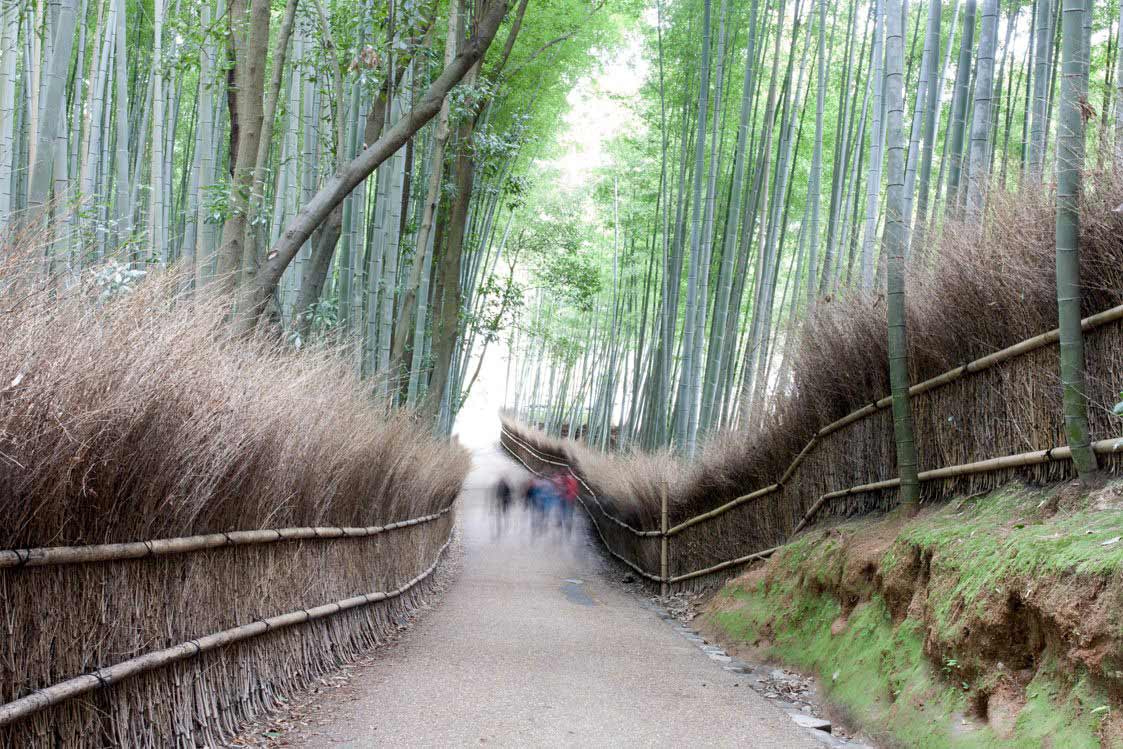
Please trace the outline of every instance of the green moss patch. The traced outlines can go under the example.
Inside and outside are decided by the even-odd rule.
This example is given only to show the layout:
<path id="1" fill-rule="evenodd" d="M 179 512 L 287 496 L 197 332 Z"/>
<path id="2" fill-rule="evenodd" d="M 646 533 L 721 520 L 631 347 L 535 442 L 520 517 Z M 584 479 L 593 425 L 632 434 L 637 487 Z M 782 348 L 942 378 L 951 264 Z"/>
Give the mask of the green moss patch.
<path id="1" fill-rule="evenodd" d="M 729 644 L 751 645 L 767 657 L 819 676 L 830 700 L 845 709 L 867 732 L 888 743 L 922 747 L 1078 747 L 1123 746 L 1121 710 L 1123 647 L 1123 541 L 1111 542 L 1123 532 L 1123 509 L 1113 502 L 1115 486 L 1078 499 L 1012 487 L 981 497 L 954 502 L 910 520 L 895 517 L 857 523 L 806 536 L 779 552 L 767 566 L 730 583 L 711 601 L 705 625 Z"/>

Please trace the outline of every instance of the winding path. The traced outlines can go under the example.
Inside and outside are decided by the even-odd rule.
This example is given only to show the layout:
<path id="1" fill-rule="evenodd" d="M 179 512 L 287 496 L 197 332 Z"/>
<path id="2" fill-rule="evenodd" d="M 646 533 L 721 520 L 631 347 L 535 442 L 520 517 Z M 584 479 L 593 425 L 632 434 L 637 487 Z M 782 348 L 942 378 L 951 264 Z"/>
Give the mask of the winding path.
<path id="1" fill-rule="evenodd" d="M 498 537 L 489 510 L 489 489 L 497 473 L 518 471 L 499 452 L 478 453 L 462 499 L 459 518 L 464 554 L 456 581 L 442 600 L 403 640 L 369 665 L 359 668 L 349 685 L 319 698 L 317 727 L 306 734 L 286 736 L 286 745 L 309 746 L 711 746 L 818 748 L 822 745 L 743 683 L 738 674 L 723 670 L 634 596 L 613 583 L 610 571 L 579 526 L 568 539 L 558 534 L 536 539 L 518 518 Z"/>

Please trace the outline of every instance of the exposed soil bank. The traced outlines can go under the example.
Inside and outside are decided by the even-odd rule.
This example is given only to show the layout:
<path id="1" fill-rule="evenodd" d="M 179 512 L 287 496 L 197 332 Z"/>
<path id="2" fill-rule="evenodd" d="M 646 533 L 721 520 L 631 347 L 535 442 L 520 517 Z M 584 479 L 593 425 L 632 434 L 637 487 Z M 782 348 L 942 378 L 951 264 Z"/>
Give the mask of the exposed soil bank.
<path id="1" fill-rule="evenodd" d="M 1013 485 L 984 496 L 961 499 L 909 519 L 896 515 L 815 532 L 784 548 L 766 564 L 731 582 L 709 602 L 704 618 L 706 629 L 728 645 L 820 675 L 827 695 L 855 723 L 887 745 L 935 747 L 1123 747 L 1123 519 L 1123 483 L 1087 494 L 1068 486 L 1036 491 Z"/>

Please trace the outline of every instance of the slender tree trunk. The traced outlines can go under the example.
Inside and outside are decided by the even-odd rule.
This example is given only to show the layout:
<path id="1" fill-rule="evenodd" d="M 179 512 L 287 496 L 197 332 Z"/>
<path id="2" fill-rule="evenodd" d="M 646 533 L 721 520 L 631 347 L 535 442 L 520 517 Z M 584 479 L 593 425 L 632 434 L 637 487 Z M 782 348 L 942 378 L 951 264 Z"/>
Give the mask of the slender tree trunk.
<path id="1" fill-rule="evenodd" d="M 679 407 L 676 422 L 678 429 L 677 441 L 687 455 L 693 455 L 696 444 L 696 432 L 692 433 L 690 427 L 692 413 L 697 404 L 694 385 L 696 380 L 694 355 L 695 351 L 694 337 L 702 332 L 696 330 L 696 311 L 699 304 L 706 305 L 706 300 L 701 295 L 699 288 L 700 277 L 703 201 L 702 191 L 704 176 L 705 145 L 710 83 L 710 66 L 711 0 L 703 0 L 702 53 L 695 138 L 690 247 L 690 258 L 683 344 L 683 368 L 678 399 Z"/>
<path id="2" fill-rule="evenodd" d="M 12 204 L 12 187 L 14 162 L 17 143 L 15 126 L 16 112 L 16 93 L 19 88 L 19 79 L 17 73 L 17 63 L 19 52 L 19 4 L 11 0 L 5 0 L 0 7 L 0 99 L 0 229 L 8 225 Z"/>
<path id="3" fill-rule="evenodd" d="M 1084 155 L 1083 82 L 1083 55 L 1088 51 L 1082 46 L 1084 0 L 1064 0 L 1062 23 L 1063 65 L 1061 75 L 1061 100 L 1057 139 L 1056 278 L 1060 340 L 1060 360 L 1066 437 L 1080 478 L 1086 480 L 1098 471 L 1097 459 L 1090 446 L 1090 430 L 1088 421 L 1083 338 L 1081 326 L 1080 233 L 1079 210 Z"/>
<path id="4" fill-rule="evenodd" d="M 808 278 L 818 279 L 818 248 L 820 240 L 820 217 L 823 137 L 825 100 L 827 79 L 826 75 L 827 65 L 825 40 L 826 36 L 826 8 L 827 0 L 818 0 L 817 68 L 816 89 L 816 111 L 815 132 L 810 175 L 808 179 L 808 199 L 811 203 L 810 214 L 810 227 L 808 239 Z M 814 281 L 807 283 L 807 300 L 809 307 L 814 305 L 817 293 L 817 285 Z M 877 20 L 875 22 L 874 60 L 878 53 Z M 876 80 L 876 90 L 880 93 L 880 80 Z M 875 107 L 879 105 L 877 101 L 880 97 L 875 93 Z M 875 67 L 873 75 L 878 76 L 879 68 Z M 874 0 L 876 13 L 876 4 L 881 0 Z M 875 141 L 874 148 L 879 146 Z"/>
<path id="5" fill-rule="evenodd" d="M 889 362 L 895 435 L 901 502 L 910 514 L 915 513 L 919 503 L 918 463 L 911 404 L 909 395 L 908 348 L 905 295 L 905 254 L 908 228 L 904 225 L 905 198 L 904 194 L 903 67 L 902 0 L 889 0 L 886 4 L 886 58 L 887 140 L 887 187 L 885 249 L 888 259 L 887 311 L 889 330 Z"/>
<path id="6" fill-rule="evenodd" d="M 242 242 L 243 254 L 241 262 L 243 272 L 249 275 L 254 273 L 258 264 L 255 226 L 260 222 L 255 220 L 261 212 L 265 186 L 265 175 L 272 146 L 277 104 L 280 94 L 288 51 L 293 29 L 298 0 L 287 0 L 273 55 L 273 65 L 268 89 L 265 93 L 262 111 L 262 124 L 256 145 L 250 180 L 251 194 L 247 207 L 251 220 L 247 222 Z M 264 42 L 268 44 L 268 33 Z M 333 57 L 332 64 L 336 65 Z"/>
<path id="7" fill-rule="evenodd" d="M 457 178 L 456 197 L 453 203 L 449 221 L 448 241 L 439 265 L 439 305 L 434 322 L 433 345 L 435 356 L 428 396 L 428 406 L 432 416 L 436 416 L 450 384 L 450 376 L 459 328 L 462 299 L 460 284 L 462 265 L 464 231 L 474 180 L 474 169 L 468 144 L 473 134 L 474 119 L 470 118 L 459 127 L 458 140 L 460 151 L 457 157 L 456 172 Z M 455 394 L 449 393 L 451 399 Z"/>
<path id="8" fill-rule="evenodd" d="M 1053 32 L 1051 23 L 1052 13 L 1052 3 L 1048 0 L 1036 0 L 1035 13 L 1036 36 L 1034 51 L 1035 66 L 1033 74 L 1033 96 L 1031 130 L 1029 140 L 1029 173 L 1032 178 L 1040 179 L 1044 169 L 1045 146 L 1048 131 L 1047 104 L 1050 61 L 1050 50 Z"/>
<path id="9" fill-rule="evenodd" d="M 966 198 L 966 212 L 969 219 L 981 221 L 984 212 L 986 193 L 990 180 L 988 146 L 990 137 L 991 113 L 991 100 L 993 89 L 993 74 L 997 40 L 998 14 L 998 0 L 984 0 L 980 30 L 979 47 L 976 65 L 975 98 L 972 119 L 968 180 Z"/>
<path id="10" fill-rule="evenodd" d="M 221 244 L 218 253 L 218 277 L 227 289 L 233 289 L 238 283 L 242 267 L 244 243 L 250 209 L 249 198 L 253 185 L 253 176 L 263 125 L 265 72 L 270 30 L 270 0 L 250 0 L 247 13 L 241 19 L 231 6 L 236 55 L 232 72 L 236 83 L 237 140 L 233 156 L 234 165 L 229 200 L 229 213 L 223 225 Z"/>
<path id="11" fill-rule="evenodd" d="M 875 24 L 871 67 L 873 79 L 873 118 L 870 149 L 870 168 L 867 183 L 867 195 L 864 233 L 861 256 L 861 270 L 862 288 L 869 290 L 875 287 L 874 247 L 877 241 L 877 231 L 881 190 L 882 165 L 885 139 L 885 124 L 882 117 L 884 110 L 884 63 L 883 40 L 885 28 L 883 6 L 884 0 L 874 0 Z M 814 280 L 808 287 L 815 287 Z"/>
<path id="12" fill-rule="evenodd" d="M 921 150 L 926 127 L 929 120 L 928 109 L 932 98 L 929 93 L 935 89 L 939 51 L 939 33 L 941 5 L 940 0 L 930 0 L 917 90 L 914 99 L 914 110 L 910 125 L 911 137 L 906 163 L 906 181 L 905 185 L 906 207 L 904 216 L 906 227 L 909 231 L 909 242 L 911 246 L 913 219 L 913 200 L 919 164 L 922 158 Z"/>
<path id="13" fill-rule="evenodd" d="M 415 261 L 406 285 L 402 306 L 394 333 L 390 370 L 387 374 L 393 384 L 401 377 L 407 342 L 418 346 L 418 330 L 424 331 L 424 306 L 428 300 L 420 298 L 422 285 L 427 286 L 432 254 L 433 230 L 440 199 L 444 175 L 445 152 L 450 135 L 450 103 L 447 95 L 442 101 L 435 130 L 429 169 L 429 177 L 421 220 L 415 243 Z M 451 65 L 455 57 L 459 35 L 459 1 L 451 0 L 445 50 L 445 66 Z M 412 366 L 407 390 L 416 393 L 416 382 Z M 422 324 L 411 324 L 415 305 Z"/>
<path id="14" fill-rule="evenodd" d="M 946 146 L 948 153 L 948 179 L 944 210 L 949 214 L 955 211 L 957 206 L 962 168 L 962 161 L 969 96 L 969 78 L 971 74 L 971 49 L 973 45 L 976 8 L 976 0 L 967 0 L 954 93 L 953 107 Z"/>
<path id="15" fill-rule="evenodd" d="M 61 129 L 65 129 L 66 86 L 74 40 L 75 0 L 60 0 L 59 15 L 54 25 L 56 30 L 42 95 L 41 117 L 36 135 L 38 141 L 33 162 L 28 194 L 29 219 L 34 222 L 46 221 L 45 211 L 50 194 L 54 171 L 55 141 Z"/>
<path id="16" fill-rule="evenodd" d="M 1115 164 L 1117 169 L 1123 169 L 1123 56 L 1118 48 L 1123 44 L 1123 3 L 1120 3 L 1117 30 L 1117 45 L 1115 79 L 1116 94 L 1115 99 Z"/>
<path id="17" fill-rule="evenodd" d="M 152 132 L 149 208 L 147 227 L 152 256 L 160 259 L 161 263 L 167 264 L 168 259 L 168 248 L 163 221 L 166 196 L 164 192 L 164 159 L 161 152 L 165 134 L 166 120 L 164 103 L 163 44 L 164 0 L 154 0 L 153 23 L 154 45 L 151 75 L 153 80 Z M 138 150 L 143 151 L 143 143 Z"/>

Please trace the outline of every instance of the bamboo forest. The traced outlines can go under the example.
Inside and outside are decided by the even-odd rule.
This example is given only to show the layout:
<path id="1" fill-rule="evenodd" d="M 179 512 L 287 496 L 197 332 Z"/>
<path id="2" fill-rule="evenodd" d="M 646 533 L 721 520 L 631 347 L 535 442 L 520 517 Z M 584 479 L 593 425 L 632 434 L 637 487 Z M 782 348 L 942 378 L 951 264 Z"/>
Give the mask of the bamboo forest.
<path id="1" fill-rule="evenodd" d="M 0 517 L 0 746 L 546 746 L 1123 747 L 1123 193 L 1123 0 L 0 0 Z"/>
<path id="2" fill-rule="evenodd" d="M 429 399 L 447 430 L 472 380 L 472 362 L 499 340 L 513 353 L 507 406 L 530 413 L 553 429 L 578 425 L 602 448 L 617 424 L 624 443 L 695 450 L 701 434 L 758 422 L 769 392 L 788 385 L 792 340 L 822 298 L 883 288 L 894 253 L 925 246 L 947 223 L 982 220 L 988 196 L 1051 182 L 1065 133 L 1063 19 L 1080 17 L 1078 106 L 1088 167 L 1110 164 L 1123 110 L 1114 105 L 1118 14 L 1106 6 L 1063 12 L 1058 3 L 999 8 L 997 3 L 833 6 L 817 2 L 624 5 L 557 4 L 500 9 L 358 4 L 158 4 L 45 1 L 5 4 L 3 33 L 0 152 L 0 215 L 9 231 L 33 229 L 45 248 L 45 271 L 62 284 L 106 257 L 133 272 L 172 263 L 199 289 L 213 282 L 241 289 L 249 316 L 268 315 L 295 344 L 317 336 L 354 337 L 362 346 L 359 366 L 410 405 Z M 604 66 L 619 45 L 629 45 L 646 77 L 629 103 L 627 125 L 603 144 L 608 154 L 581 184 L 559 190 L 556 158 L 568 85 Z"/>

